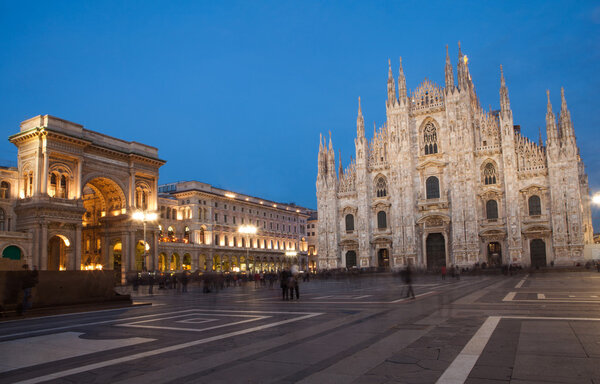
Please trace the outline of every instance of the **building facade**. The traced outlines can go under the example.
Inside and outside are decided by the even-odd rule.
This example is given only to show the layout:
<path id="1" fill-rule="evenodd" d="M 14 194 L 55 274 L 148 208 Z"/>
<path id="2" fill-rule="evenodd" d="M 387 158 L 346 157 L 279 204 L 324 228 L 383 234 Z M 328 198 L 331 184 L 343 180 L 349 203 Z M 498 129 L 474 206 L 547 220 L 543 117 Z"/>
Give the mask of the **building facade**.
<path id="1" fill-rule="evenodd" d="M 293 204 L 283 204 L 252 196 L 236 193 L 196 181 L 187 181 L 159 186 L 159 208 L 160 214 L 157 222 L 159 234 L 159 248 L 158 270 L 192 270 L 220 272 L 245 272 L 276 271 L 296 265 L 305 271 L 308 264 L 307 252 L 306 227 L 309 214 L 307 209 Z"/>
<path id="2" fill-rule="evenodd" d="M 135 220 L 131 213 L 138 211 L 157 211 L 158 170 L 165 162 L 158 158 L 158 149 L 135 142 L 129 142 L 86 129 L 81 125 L 48 115 L 34 117 L 21 123 L 20 132 L 8 138 L 18 149 L 18 167 L 0 169 L 1 194 L 0 199 L 0 268 L 12 269 L 11 263 L 26 264 L 45 270 L 111 269 L 122 279 L 127 271 L 154 267 L 158 259 L 157 247 L 158 233 L 151 228 L 144 238 L 143 223 Z"/>
<path id="3" fill-rule="evenodd" d="M 400 267 L 410 262 L 420 267 L 434 270 L 444 265 L 502 264 L 511 263 L 540 266 L 552 263 L 570 265 L 583 259 L 584 245 L 593 243 L 593 237 L 588 182 L 576 142 L 574 130 L 564 93 L 561 88 L 561 107 L 557 122 L 548 94 L 546 118 L 547 141 L 535 142 L 523 136 L 518 125 L 514 125 L 508 92 L 501 66 L 500 93 L 500 110 L 488 111 L 481 108 L 469 70 L 467 57 L 462 54 L 459 46 L 456 80 L 452 64 L 446 49 L 445 88 L 426 80 L 409 94 L 401 61 L 397 88 L 390 64 L 387 87 L 386 122 L 367 141 L 359 97 L 355 157 L 346 168 L 336 167 L 334 151 L 330 135 L 329 146 L 321 137 L 319 145 L 317 182 L 319 268 L 362 267 Z"/>

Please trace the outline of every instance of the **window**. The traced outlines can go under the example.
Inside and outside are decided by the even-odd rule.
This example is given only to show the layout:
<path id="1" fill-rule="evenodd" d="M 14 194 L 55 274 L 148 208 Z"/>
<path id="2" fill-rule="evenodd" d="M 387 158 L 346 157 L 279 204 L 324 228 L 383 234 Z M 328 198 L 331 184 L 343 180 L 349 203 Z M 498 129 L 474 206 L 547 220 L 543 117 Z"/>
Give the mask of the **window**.
<path id="1" fill-rule="evenodd" d="M 8 182 L 4 181 L 3 180 L 0 184 L 0 199 L 9 199 L 10 197 L 10 185 Z"/>
<path id="2" fill-rule="evenodd" d="M 425 155 L 428 155 L 438 153 L 437 138 L 437 133 L 435 125 L 431 122 L 428 122 L 424 129 L 423 137 L 424 147 L 424 151 Z"/>
<path id="3" fill-rule="evenodd" d="M 426 181 L 426 198 L 429 199 L 435 199 L 440 198 L 439 183 L 439 182 L 438 178 L 434 176 L 430 176 Z"/>
<path id="4" fill-rule="evenodd" d="M 225 246 L 229 246 L 230 245 L 228 240 L 228 236 L 226 235 L 224 236 Z"/>
<path id="5" fill-rule="evenodd" d="M 498 205 L 496 200 L 488 200 L 486 203 L 486 216 L 488 220 L 494 220 L 498 218 Z"/>
<path id="6" fill-rule="evenodd" d="M 350 232 L 354 231 L 354 217 L 352 214 L 348 214 L 345 218 L 346 232 Z"/>
<path id="7" fill-rule="evenodd" d="M 224 215 L 224 223 L 227 223 L 227 215 Z"/>
<path id="8" fill-rule="evenodd" d="M 376 186 L 376 196 L 379 197 L 383 197 L 387 196 L 387 185 L 386 181 L 384 177 L 380 177 L 377 179 Z"/>
<path id="9" fill-rule="evenodd" d="M 186 226 L 184 232 L 184 239 L 186 239 L 189 243 L 190 235 L 190 231 L 189 227 Z"/>
<path id="10" fill-rule="evenodd" d="M 167 233 L 169 238 L 173 239 L 175 236 L 174 230 L 172 226 L 169 226 L 167 229 Z"/>
<path id="11" fill-rule="evenodd" d="M 496 171 L 494 164 L 490 163 L 487 163 L 484 168 L 483 173 L 484 184 L 487 185 L 491 185 L 496 184 L 496 179 L 497 181 L 496 174 L 497 176 Z"/>
<path id="12" fill-rule="evenodd" d="M 385 211 L 379 211 L 377 214 L 377 223 L 378 229 L 383 229 L 387 228 L 387 216 Z"/>
<path id="13" fill-rule="evenodd" d="M 219 214 L 215 213 L 215 222 L 218 222 L 218 215 Z"/>
<path id="14" fill-rule="evenodd" d="M 200 244 L 204 244 L 205 242 L 205 233 L 204 228 L 201 228 L 200 231 Z"/>
<path id="15" fill-rule="evenodd" d="M 6 216 L 5 212 L 1 207 L 0 209 L 0 231 L 5 231 L 6 229 L 6 223 L 5 225 L 6 220 Z"/>
<path id="16" fill-rule="evenodd" d="M 541 215 L 541 201 L 539 197 L 540 196 L 534 195 L 530 197 L 529 198 L 528 202 L 529 210 L 529 215 L 532 216 L 537 215 Z"/>
<path id="17" fill-rule="evenodd" d="M 215 245 L 218 245 L 216 246 L 220 245 L 219 242 L 219 235 L 217 235 L 219 234 L 215 235 Z"/>

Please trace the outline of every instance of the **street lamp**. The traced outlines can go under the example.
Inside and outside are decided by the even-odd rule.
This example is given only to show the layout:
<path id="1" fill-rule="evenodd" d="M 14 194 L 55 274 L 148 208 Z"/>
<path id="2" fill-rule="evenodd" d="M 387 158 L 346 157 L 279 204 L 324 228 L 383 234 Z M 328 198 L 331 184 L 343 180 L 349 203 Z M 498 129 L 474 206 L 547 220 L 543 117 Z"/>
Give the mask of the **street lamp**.
<path id="1" fill-rule="evenodd" d="M 137 221 L 141 221 L 143 223 L 144 239 L 144 254 L 143 256 L 144 264 L 143 268 L 147 263 L 146 259 L 148 256 L 148 252 L 150 247 L 146 240 L 146 223 L 149 221 L 154 221 L 157 219 L 157 215 L 155 212 L 141 211 L 137 211 L 133 213 L 133 219 Z"/>
<path id="2" fill-rule="evenodd" d="M 246 264 L 249 264 L 249 259 L 250 237 L 251 233 L 253 235 L 257 233 L 257 227 L 256 227 L 252 225 L 242 225 L 238 228 L 238 232 L 242 234 L 246 234 L 247 241 L 246 245 L 247 249 Z M 253 265 L 254 267 L 254 262 Z"/>

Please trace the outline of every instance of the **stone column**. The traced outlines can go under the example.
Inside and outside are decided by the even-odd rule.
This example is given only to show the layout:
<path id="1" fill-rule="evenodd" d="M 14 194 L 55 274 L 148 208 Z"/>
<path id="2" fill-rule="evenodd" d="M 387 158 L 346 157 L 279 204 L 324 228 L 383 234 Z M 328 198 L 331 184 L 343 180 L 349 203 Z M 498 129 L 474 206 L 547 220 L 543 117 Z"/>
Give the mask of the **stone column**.
<path id="1" fill-rule="evenodd" d="M 73 247 L 73 257 L 74 261 L 73 270 L 80 270 L 81 268 L 82 245 L 82 225 L 77 223 L 75 231 L 75 237 Z"/>
<path id="2" fill-rule="evenodd" d="M 42 222 L 40 225 L 41 240 L 39 244 L 39 266 L 40 270 L 47 270 L 48 264 L 48 231 L 46 223 Z"/>
<path id="3" fill-rule="evenodd" d="M 158 247 L 159 243 L 158 234 L 155 230 L 152 233 L 152 267 L 151 265 L 152 270 L 158 270 Z"/>
<path id="4" fill-rule="evenodd" d="M 136 269 L 136 251 L 135 230 L 133 230 L 128 233 L 129 240 L 128 253 L 128 270 L 131 271 L 135 271 Z"/>
<path id="5" fill-rule="evenodd" d="M 47 150 L 47 140 L 45 136 L 44 136 L 42 140 L 42 148 L 43 162 L 43 166 L 40 177 L 41 177 L 41 194 L 47 194 L 48 173 L 49 163 L 49 156 Z M 59 181 L 56 182 L 59 183 Z"/>
<path id="6" fill-rule="evenodd" d="M 76 190 L 74 196 L 74 198 L 79 199 L 82 195 L 82 191 L 83 187 L 82 182 L 83 177 L 82 173 L 83 159 L 79 159 L 77 164 L 76 185 Z"/>

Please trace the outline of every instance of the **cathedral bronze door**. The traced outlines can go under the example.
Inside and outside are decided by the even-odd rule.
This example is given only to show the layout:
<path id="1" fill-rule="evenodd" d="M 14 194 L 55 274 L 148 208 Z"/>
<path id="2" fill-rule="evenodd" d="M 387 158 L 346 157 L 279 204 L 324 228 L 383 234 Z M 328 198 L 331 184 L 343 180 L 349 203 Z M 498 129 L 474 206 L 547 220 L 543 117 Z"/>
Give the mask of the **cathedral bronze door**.
<path id="1" fill-rule="evenodd" d="M 426 240 L 426 244 L 427 266 L 428 270 L 439 270 L 442 266 L 446 266 L 446 258 L 445 241 L 444 236 L 440 233 L 433 233 L 428 235 Z"/>
<path id="2" fill-rule="evenodd" d="M 346 268 L 352 268 L 357 266 L 356 253 L 355 251 L 348 251 L 346 254 Z"/>
<path id="3" fill-rule="evenodd" d="M 534 239 L 530 241 L 530 248 L 531 266 L 536 267 L 544 267 L 547 265 L 546 260 L 546 249 L 545 242 L 540 239 Z"/>
<path id="4" fill-rule="evenodd" d="M 389 253 L 388 249 L 379 249 L 378 254 L 378 266 L 381 268 L 388 268 L 389 266 Z"/>
<path id="5" fill-rule="evenodd" d="M 500 243 L 496 242 L 490 242 L 487 247 L 488 253 L 488 265 L 491 267 L 497 267 L 501 266 L 502 262 L 501 249 Z"/>

